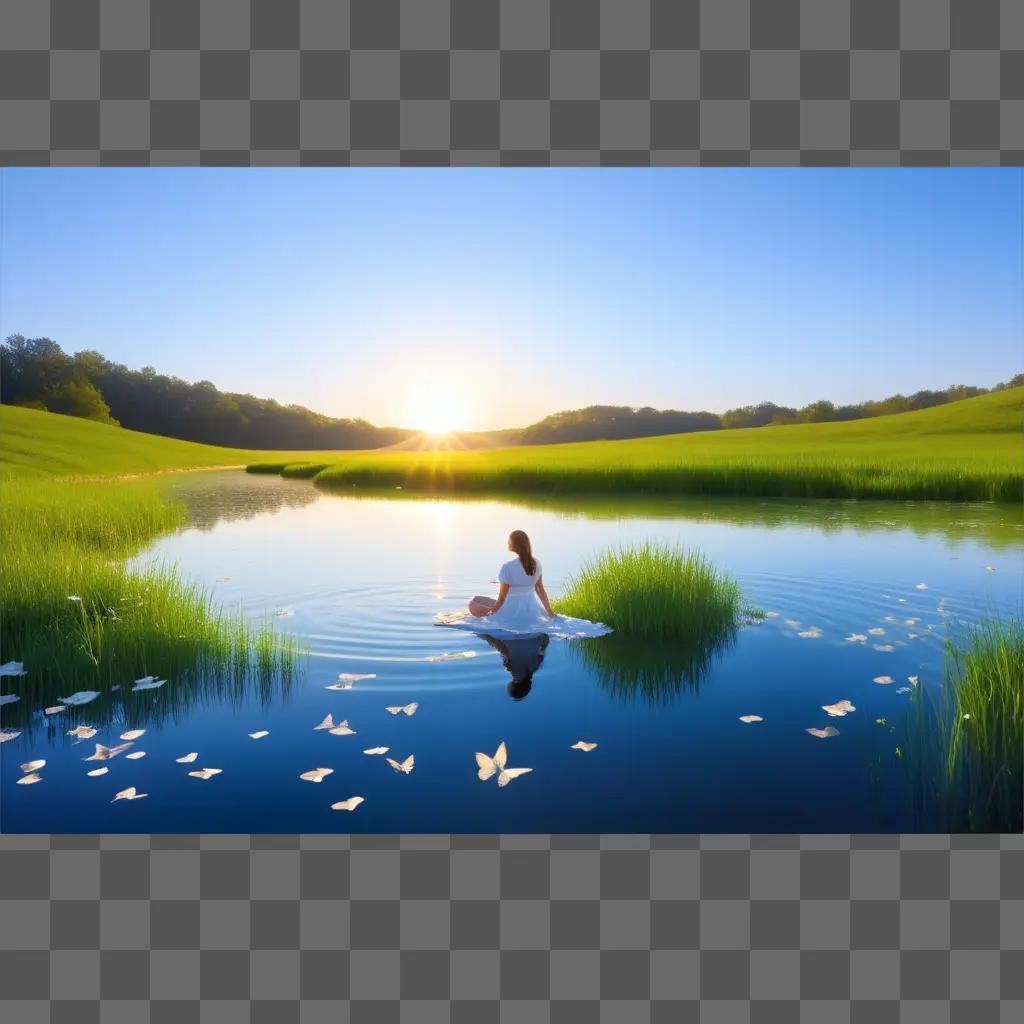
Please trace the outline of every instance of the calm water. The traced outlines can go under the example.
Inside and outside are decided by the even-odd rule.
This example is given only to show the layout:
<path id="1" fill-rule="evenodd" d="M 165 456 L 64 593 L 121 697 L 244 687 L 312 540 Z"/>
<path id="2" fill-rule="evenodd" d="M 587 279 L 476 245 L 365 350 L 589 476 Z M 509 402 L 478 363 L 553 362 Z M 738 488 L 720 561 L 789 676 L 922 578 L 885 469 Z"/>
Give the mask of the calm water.
<path id="1" fill-rule="evenodd" d="M 309 482 L 218 472 L 174 477 L 167 488 L 190 507 L 190 525 L 154 545 L 142 558 L 167 558 L 254 617 L 282 610 L 278 626 L 306 637 L 312 651 L 290 691 L 178 695 L 172 711 L 159 713 L 176 681 L 143 697 L 132 715 L 94 737 L 110 746 L 122 730 L 145 728 L 142 760 L 112 759 L 104 777 L 86 777 L 93 740 L 77 744 L 65 730 L 90 722 L 90 705 L 39 722 L 3 747 L 2 825 L 7 832 L 822 832 L 931 830 L 938 823 L 912 806 L 906 760 L 895 756 L 909 675 L 934 689 L 941 675 L 944 636 L 958 622 L 1021 609 L 1024 536 L 1019 509 L 940 504 L 659 499 L 484 501 L 322 495 Z M 512 528 L 530 532 L 554 595 L 587 557 L 610 545 L 652 538 L 696 546 L 741 581 L 748 601 L 774 616 L 742 629 L 700 671 L 681 652 L 606 641 L 498 644 L 431 625 L 435 612 L 459 608 L 475 593 L 490 593 Z M 505 740 L 511 765 L 535 769 L 504 788 L 477 780 L 474 751 L 492 752 Z M 415 769 L 407 776 L 361 751 L 378 745 L 400 760 L 414 753 Z M 17 786 L 18 763 L 45 757 L 42 784 Z M 342 672 L 376 674 L 346 691 L 325 690 Z M 357 734 L 339 737 L 313 728 L 329 713 Z M 820 707 L 845 698 L 857 708 L 844 718 L 829 718 Z M 142 801 L 109 803 L 116 791 L 131 785 L 150 795 Z M 357 794 L 366 800 L 352 813 L 331 811 L 330 804 Z M 335 769 L 320 785 L 300 780 L 299 774 L 321 766 Z M 224 769 L 209 782 L 187 777 L 198 766 Z M 418 701 L 417 714 L 391 716 L 384 708 Z M 832 725 L 840 735 L 818 740 L 803 730 Z M 580 739 L 600 744 L 590 753 L 570 749 Z M 191 750 L 200 754 L 193 766 L 174 763 Z M 866 644 L 844 641 L 850 633 L 867 634 Z M 737 720 L 748 713 L 764 718 L 751 726 Z"/>

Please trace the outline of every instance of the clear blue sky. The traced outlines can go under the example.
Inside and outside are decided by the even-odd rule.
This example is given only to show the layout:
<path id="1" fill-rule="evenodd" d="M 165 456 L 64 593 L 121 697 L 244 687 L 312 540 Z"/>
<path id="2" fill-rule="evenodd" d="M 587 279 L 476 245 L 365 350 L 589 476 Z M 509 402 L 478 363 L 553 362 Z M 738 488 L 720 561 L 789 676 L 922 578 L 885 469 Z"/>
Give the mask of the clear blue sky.
<path id="1" fill-rule="evenodd" d="M 516 427 L 558 410 L 599 403 L 716 410 L 766 399 L 797 406 L 824 396 L 840 403 L 959 383 L 992 384 L 1024 369 L 1023 170 L 1017 169 L 53 169 L 4 169 L 0 245 L 0 331 L 53 338 L 70 352 L 93 347 L 114 360 L 338 415 L 414 427 L 425 403 L 452 403 L 466 428 Z"/>

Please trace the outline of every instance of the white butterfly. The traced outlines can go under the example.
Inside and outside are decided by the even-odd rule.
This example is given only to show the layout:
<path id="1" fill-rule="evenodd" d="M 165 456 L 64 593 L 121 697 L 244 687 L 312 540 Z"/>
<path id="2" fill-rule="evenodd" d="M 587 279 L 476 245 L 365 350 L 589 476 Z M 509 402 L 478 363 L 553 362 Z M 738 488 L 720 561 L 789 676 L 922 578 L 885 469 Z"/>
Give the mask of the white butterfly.
<path id="1" fill-rule="evenodd" d="M 506 768 L 507 758 L 507 749 L 503 740 L 499 745 L 493 757 L 489 757 L 482 753 L 476 751 L 475 756 L 478 767 L 478 778 L 482 781 L 489 780 L 497 771 L 499 787 L 505 787 L 511 780 L 533 771 L 533 768 Z"/>
<path id="2" fill-rule="evenodd" d="M 403 713 L 407 716 L 411 716 L 415 713 L 419 706 L 417 702 L 414 702 L 404 706 L 397 706 L 387 707 L 386 709 L 390 714 L 395 715 Z"/>
<path id="3" fill-rule="evenodd" d="M 41 759 L 28 762 L 20 765 L 21 771 L 25 773 L 32 773 L 37 771 L 46 765 L 46 759 Z"/>
<path id="4" fill-rule="evenodd" d="M 314 727 L 314 731 L 318 730 L 334 728 L 335 724 L 333 720 L 332 714 L 329 713 L 318 725 Z"/>
<path id="5" fill-rule="evenodd" d="M 355 734 L 355 730 L 350 728 L 347 720 L 341 722 L 336 726 L 328 730 L 331 735 L 350 735 Z"/>
<path id="6" fill-rule="evenodd" d="M 189 772 L 188 775 L 191 777 L 195 777 L 203 780 L 207 780 L 218 774 L 222 773 L 223 769 L 209 768 L 203 768 L 198 770 Z"/>
<path id="7" fill-rule="evenodd" d="M 134 786 L 118 792 L 115 796 L 113 802 L 124 799 L 127 800 L 141 799 L 149 795 L 147 794 L 138 792 Z"/>
<path id="8" fill-rule="evenodd" d="M 386 758 L 388 764 L 392 766 L 397 771 L 404 774 L 410 774 L 414 767 L 414 755 L 410 755 L 401 763 L 391 758 Z"/>
<path id="9" fill-rule="evenodd" d="M 360 796 L 354 796 L 330 805 L 332 810 L 354 811 L 365 799 Z"/>

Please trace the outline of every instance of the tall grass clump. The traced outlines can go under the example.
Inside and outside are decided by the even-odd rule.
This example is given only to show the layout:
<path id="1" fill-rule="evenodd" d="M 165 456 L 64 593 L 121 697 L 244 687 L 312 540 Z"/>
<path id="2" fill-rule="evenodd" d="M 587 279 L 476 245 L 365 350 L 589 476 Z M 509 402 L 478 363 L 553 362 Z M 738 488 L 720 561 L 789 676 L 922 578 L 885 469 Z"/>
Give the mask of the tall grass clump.
<path id="1" fill-rule="evenodd" d="M 675 640 L 719 634 L 736 627 L 741 615 L 741 590 L 737 582 L 714 568 L 701 553 L 664 544 L 646 543 L 610 550 L 588 563 L 570 583 L 556 607 L 562 614 L 602 621 L 622 635 L 661 640 Z"/>
<path id="2" fill-rule="evenodd" d="M 947 643 L 946 676 L 951 691 L 953 708 L 946 772 L 953 785 L 963 790 L 968 800 L 967 824 L 974 828 L 996 827 L 1001 831 L 1021 832 L 1024 794 L 1024 624 L 1019 620 L 1004 622 L 990 618 Z"/>
<path id="3" fill-rule="evenodd" d="M 911 802 L 924 830 L 951 832 L 1020 832 L 1024 826 L 1024 733 L 1024 625 L 1019 619 L 1004 621 L 989 617 L 976 625 L 964 626 L 947 639 L 943 680 L 933 693 L 918 685 L 911 696 L 902 748 L 896 748 L 907 766 Z"/>
<path id="4" fill-rule="evenodd" d="M 133 679 L 146 675 L 175 676 L 193 685 L 174 688 L 165 704 L 191 698 L 208 686 L 241 686 L 247 677 L 288 679 L 294 669 L 296 643 L 275 633 L 271 622 L 253 624 L 240 612 L 223 611 L 206 588 L 182 578 L 173 565 L 153 563 L 134 569 L 125 562 L 156 535 L 182 523 L 184 506 L 167 502 L 154 486 L 137 483 L 87 483 L 31 478 L 6 481 L 0 504 L 0 608 L 0 657 L 23 662 L 28 675 L 5 680 L 5 688 L 22 699 L 5 707 L 5 721 L 26 719 L 41 706 L 52 705 L 75 690 L 120 688 L 126 701 Z"/>

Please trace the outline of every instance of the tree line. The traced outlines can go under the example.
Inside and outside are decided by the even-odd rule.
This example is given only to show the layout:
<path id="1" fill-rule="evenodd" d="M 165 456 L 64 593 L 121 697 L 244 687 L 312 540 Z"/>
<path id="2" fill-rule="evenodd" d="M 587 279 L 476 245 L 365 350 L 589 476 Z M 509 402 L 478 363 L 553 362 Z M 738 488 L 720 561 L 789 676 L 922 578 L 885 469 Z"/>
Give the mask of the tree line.
<path id="1" fill-rule="evenodd" d="M 271 449 L 363 449 L 389 446 L 417 433 L 406 429 L 374 426 L 365 420 L 329 417 L 297 405 L 280 405 L 276 400 L 220 391 L 209 381 L 190 382 L 157 373 L 151 366 L 136 371 L 110 361 L 97 351 L 87 350 L 69 355 L 49 338 L 29 339 L 14 333 L 0 345 L 0 402 L 78 416 L 153 434 L 225 446 Z M 845 406 L 821 399 L 798 409 L 764 402 L 715 413 L 599 405 L 556 413 L 522 429 L 506 443 L 534 444 L 621 439 L 723 429 L 851 420 L 926 408 L 1024 384 L 1024 373 L 990 388 L 957 384 L 940 391 L 928 390 Z"/>
<path id="2" fill-rule="evenodd" d="M 224 446 L 271 449 L 351 449 L 384 447 L 412 435 L 413 431 L 375 426 L 364 420 L 328 417 L 297 405 L 280 405 L 276 400 L 220 391 L 210 381 L 191 382 L 157 373 L 151 366 L 136 371 L 109 360 L 97 351 L 86 350 L 69 355 L 52 339 L 10 335 L 0 347 L 0 402 L 71 415 L 158 435 Z"/>

